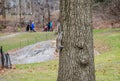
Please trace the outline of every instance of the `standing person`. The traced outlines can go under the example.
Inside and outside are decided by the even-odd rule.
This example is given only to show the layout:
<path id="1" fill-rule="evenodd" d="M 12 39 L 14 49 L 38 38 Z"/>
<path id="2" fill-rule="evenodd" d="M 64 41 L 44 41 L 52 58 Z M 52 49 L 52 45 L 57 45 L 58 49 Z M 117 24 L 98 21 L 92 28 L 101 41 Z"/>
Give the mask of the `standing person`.
<path id="1" fill-rule="evenodd" d="M 48 22 L 47 27 L 48 27 L 48 31 L 50 31 L 50 22 Z"/>
<path id="2" fill-rule="evenodd" d="M 33 21 L 30 26 L 30 30 L 34 32 L 37 32 L 34 30 L 35 26 L 34 22 Z"/>
<path id="3" fill-rule="evenodd" d="M 52 21 L 50 21 L 50 29 L 52 32 L 52 28 L 53 24 Z"/>
<path id="4" fill-rule="evenodd" d="M 47 26 L 48 26 L 48 30 L 49 32 L 52 28 L 52 21 L 50 21 Z"/>
<path id="5" fill-rule="evenodd" d="M 32 21 L 30 21 L 30 30 L 32 33 Z"/>
<path id="6" fill-rule="evenodd" d="M 26 32 L 28 32 L 30 29 L 30 24 L 28 24 L 26 28 Z"/>

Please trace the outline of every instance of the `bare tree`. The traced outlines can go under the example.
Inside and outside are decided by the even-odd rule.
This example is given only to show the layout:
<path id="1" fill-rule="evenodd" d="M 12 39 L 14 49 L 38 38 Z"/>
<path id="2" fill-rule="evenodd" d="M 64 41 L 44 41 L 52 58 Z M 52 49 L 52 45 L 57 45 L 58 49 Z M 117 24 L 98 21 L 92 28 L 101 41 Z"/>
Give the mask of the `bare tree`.
<path id="1" fill-rule="evenodd" d="M 4 22 L 2 23 L 4 28 L 6 28 L 6 11 L 5 4 L 6 0 L 1 0 L 2 13 L 2 18 L 3 20 L 2 21 Z"/>
<path id="2" fill-rule="evenodd" d="M 44 27 L 45 19 L 44 21 L 45 17 L 45 13 L 44 8 L 43 6 L 41 9 L 42 11 L 42 15 L 43 19 L 42 22 L 43 20 L 42 24 L 44 24 L 42 25 L 44 29 Z"/>
<path id="3" fill-rule="evenodd" d="M 22 22 L 21 19 L 22 14 L 21 9 L 22 7 L 21 0 L 19 0 L 19 14 L 20 18 L 19 23 L 20 21 L 20 25 L 22 28 L 21 23 Z"/>
<path id="4" fill-rule="evenodd" d="M 59 68 L 58 77 L 57 81 L 95 81 L 94 66 L 94 60 L 93 47 L 93 43 L 92 26 L 92 0 L 60 0 L 60 18 L 61 28 L 59 40 L 61 41 L 61 45 L 59 45 L 60 52 L 59 57 Z"/>
<path id="5" fill-rule="evenodd" d="M 46 0 L 46 4 L 48 9 L 47 8 L 48 12 L 48 22 L 50 22 L 50 7 L 48 1 L 49 0 Z"/>
<path id="6" fill-rule="evenodd" d="M 2 58 L 0 58 L 2 66 L 3 69 L 4 67 L 4 58 L 3 51 L 3 47 L 1 45 L 0 50 L 0 57 Z"/>
<path id="7" fill-rule="evenodd" d="M 119 21 L 120 19 L 120 0 L 113 0 L 112 2 L 111 0 L 111 3 L 109 3 L 108 7 L 109 5 L 107 13 L 109 16 L 109 18 L 110 16 L 112 20 L 113 18 L 111 17 L 114 17 L 114 20 L 115 20 Z"/>

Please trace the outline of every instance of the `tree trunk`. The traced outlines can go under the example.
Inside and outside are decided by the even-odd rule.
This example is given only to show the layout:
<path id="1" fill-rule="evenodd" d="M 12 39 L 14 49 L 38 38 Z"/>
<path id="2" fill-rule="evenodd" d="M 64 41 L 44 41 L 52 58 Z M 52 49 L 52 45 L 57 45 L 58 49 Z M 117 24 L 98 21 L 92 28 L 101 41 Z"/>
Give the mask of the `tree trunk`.
<path id="1" fill-rule="evenodd" d="M 46 2 L 48 13 L 48 22 L 50 22 L 50 7 L 48 1 L 49 0 L 46 0 Z"/>
<path id="2" fill-rule="evenodd" d="M 63 49 L 60 50 L 59 61 L 59 68 L 58 77 L 57 81 L 95 81 L 94 66 L 94 60 L 93 47 L 93 43 L 92 26 L 92 0 L 60 0 L 60 18 L 61 28 L 63 33 L 62 34 L 61 46 L 63 46 Z"/>
<path id="3" fill-rule="evenodd" d="M 2 4 L 2 18 L 3 24 L 2 22 L 3 28 L 6 28 L 6 12 L 5 3 L 6 1 L 5 0 L 1 0 Z"/>
<path id="4" fill-rule="evenodd" d="M 45 17 L 43 13 L 43 30 L 45 26 L 44 25 L 44 21 Z M 44 11 L 43 12 L 44 14 Z"/>
<path id="5" fill-rule="evenodd" d="M 1 56 L 0 54 L 1 60 L 2 68 L 4 68 L 4 58 L 3 49 L 1 45 L 0 50 Z"/>
<path id="6" fill-rule="evenodd" d="M 22 22 L 21 20 L 22 16 L 22 12 L 21 8 L 22 8 L 21 0 L 19 0 L 19 14 L 20 18 L 19 23 L 20 23 L 20 27 L 22 27 L 21 21 Z"/>

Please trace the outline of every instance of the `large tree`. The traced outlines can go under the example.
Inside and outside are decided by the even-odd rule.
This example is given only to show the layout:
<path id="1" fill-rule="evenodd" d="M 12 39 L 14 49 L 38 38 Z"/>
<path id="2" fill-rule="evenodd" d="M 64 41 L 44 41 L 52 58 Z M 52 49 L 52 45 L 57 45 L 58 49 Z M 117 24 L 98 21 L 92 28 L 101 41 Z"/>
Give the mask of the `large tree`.
<path id="1" fill-rule="evenodd" d="M 6 28 L 6 11 L 5 4 L 6 0 L 1 0 L 1 4 L 2 14 L 2 19 L 3 23 L 2 24 L 3 28 Z"/>
<path id="2" fill-rule="evenodd" d="M 59 45 L 60 49 L 59 62 L 59 68 L 58 77 L 57 81 L 95 81 L 94 68 L 94 60 L 93 47 L 93 43 L 92 26 L 92 0 L 60 0 L 60 18 L 61 28 L 60 35 L 62 35 L 59 40 L 61 40 L 61 45 Z"/>

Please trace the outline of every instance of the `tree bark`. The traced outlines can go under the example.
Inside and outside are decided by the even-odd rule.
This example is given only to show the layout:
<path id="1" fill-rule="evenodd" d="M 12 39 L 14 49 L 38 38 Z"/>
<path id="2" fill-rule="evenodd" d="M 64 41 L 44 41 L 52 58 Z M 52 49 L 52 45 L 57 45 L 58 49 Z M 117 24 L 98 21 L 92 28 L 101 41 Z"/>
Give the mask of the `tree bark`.
<path id="1" fill-rule="evenodd" d="M 4 58 L 3 49 L 1 45 L 0 50 L 1 55 L 0 56 L 1 56 L 1 60 L 2 68 L 4 68 Z"/>
<path id="2" fill-rule="evenodd" d="M 3 28 L 6 28 L 6 11 L 5 4 L 6 0 L 1 0 L 2 8 L 2 18 L 3 24 L 2 22 Z"/>
<path id="3" fill-rule="evenodd" d="M 60 50 L 59 61 L 59 68 L 58 77 L 57 81 L 95 81 L 94 66 L 94 60 L 93 47 L 93 43 L 92 26 L 92 0 L 60 0 L 60 20 L 62 32 L 63 32 L 62 35 L 61 46 L 62 44 L 63 48 L 64 49 Z"/>
<path id="4" fill-rule="evenodd" d="M 46 2 L 48 13 L 48 22 L 50 22 L 50 7 L 48 1 L 49 0 L 46 0 Z"/>
<path id="5" fill-rule="evenodd" d="M 21 21 L 22 22 L 21 20 L 22 16 L 22 12 L 21 8 L 22 8 L 21 0 L 19 0 L 19 17 L 20 15 L 19 19 L 20 17 L 19 24 L 20 22 L 20 27 L 22 27 Z"/>

